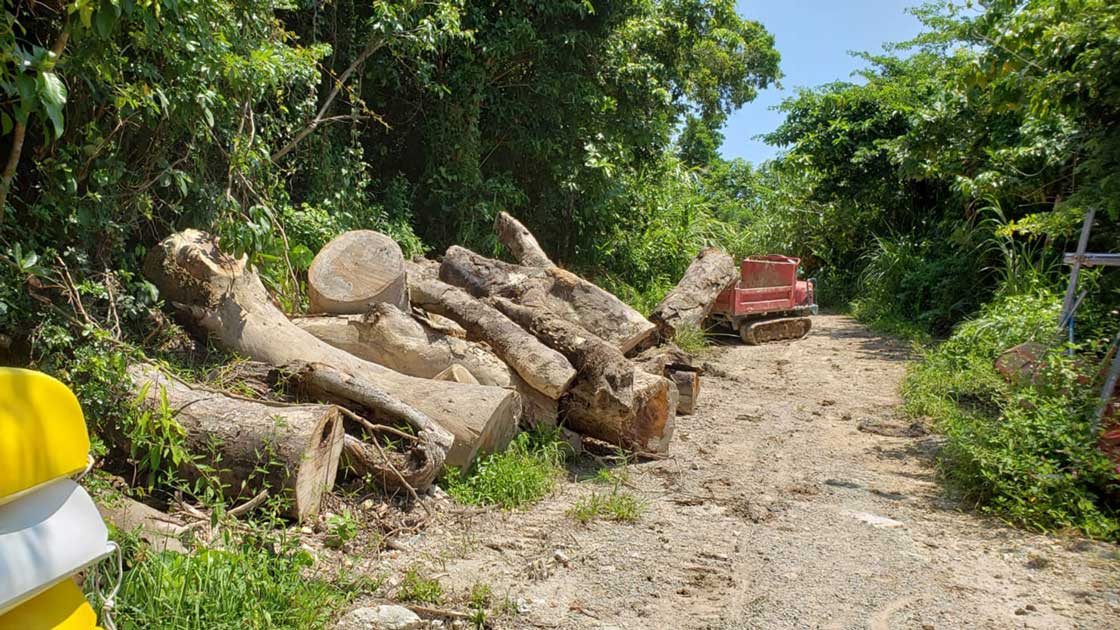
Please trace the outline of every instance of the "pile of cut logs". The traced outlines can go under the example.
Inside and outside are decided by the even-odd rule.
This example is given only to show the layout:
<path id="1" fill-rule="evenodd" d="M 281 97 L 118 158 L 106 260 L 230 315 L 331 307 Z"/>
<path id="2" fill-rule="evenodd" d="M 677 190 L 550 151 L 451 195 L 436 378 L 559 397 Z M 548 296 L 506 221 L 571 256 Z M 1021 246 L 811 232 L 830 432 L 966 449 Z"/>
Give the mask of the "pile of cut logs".
<path id="1" fill-rule="evenodd" d="M 670 444 L 676 414 L 692 412 L 700 391 L 700 371 L 669 341 L 681 325 L 699 325 L 719 293 L 738 276 L 730 256 L 712 248 L 701 253 L 649 320 L 604 289 L 554 264 L 521 222 L 501 212 L 494 230 L 517 264 L 487 258 L 455 245 L 440 260 L 405 261 L 395 241 L 375 231 L 351 231 L 330 242 L 316 257 L 307 275 L 312 316 L 288 318 L 275 304 L 247 261 L 222 253 L 215 238 L 193 229 L 173 234 L 150 252 L 144 271 L 187 326 L 260 365 L 268 387 L 301 402 L 280 403 L 254 400 L 189 384 L 142 363 L 129 369 L 133 385 L 148 406 L 171 405 L 191 447 L 216 451 L 223 482 L 242 493 L 256 493 L 262 483 L 287 490 L 294 517 L 302 520 L 318 512 L 323 493 L 332 488 L 341 458 L 389 489 L 422 489 L 430 485 L 444 466 L 468 467 L 478 454 L 503 449 L 520 427 L 554 424 L 637 453 L 664 453 Z M 354 437 L 362 431 L 387 433 L 405 447 L 391 449 Z M 262 478 L 262 458 L 273 464 Z"/>

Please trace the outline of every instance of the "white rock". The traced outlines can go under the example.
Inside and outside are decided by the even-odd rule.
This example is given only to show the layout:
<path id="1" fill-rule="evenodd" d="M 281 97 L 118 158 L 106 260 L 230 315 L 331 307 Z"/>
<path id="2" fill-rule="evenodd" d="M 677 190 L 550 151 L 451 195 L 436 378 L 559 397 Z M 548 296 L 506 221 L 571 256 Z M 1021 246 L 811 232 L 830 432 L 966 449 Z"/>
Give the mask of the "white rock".
<path id="1" fill-rule="evenodd" d="M 346 614 L 336 626 L 335 630 L 417 630 L 421 628 L 423 623 L 419 616 L 408 609 L 400 606 L 390 605 L 382 605 L 373 607 L 355 609 Z"/>
<path id="2" fill-rule="evenodd" d="M 887 528 L 903 527 L 904 523 L 893 519 L 865 512 L 860 512 L 850 514 L 856 519 L 876 527 Z"/>

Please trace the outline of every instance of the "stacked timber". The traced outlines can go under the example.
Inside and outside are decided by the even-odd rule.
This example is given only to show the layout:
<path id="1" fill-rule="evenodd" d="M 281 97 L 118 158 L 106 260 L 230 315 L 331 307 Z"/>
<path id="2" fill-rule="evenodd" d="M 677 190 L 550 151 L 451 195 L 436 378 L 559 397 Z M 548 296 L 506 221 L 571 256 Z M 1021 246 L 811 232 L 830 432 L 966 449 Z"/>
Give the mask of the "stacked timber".
<path id="1" fill-rule="evenodd" d="M 479 454 L 503 449 L 518 429 L 535 424 L 558 425 L 641 454 L 665 453 L 670 443 L 677 413 L 691 413 L 699 396 L 701 375 L 684 352 L 665 342 L 682 326 L 700 323 L 717 295 L 736 275 L 729 256 L 717 250 L 701 251 L 678 286 L 655 311 L 652 322 L 599 286 L 556 265 L 524 225 L 504 212 L 495 221 L 495 233 L 517 263 L 492 259 L 455 245 L 439 261 L 405 261 L 397 244 L 381 233 L 364 230 L 339 235 L 316 256 L 307 276 L 312 315 L 289 318 L 276 307 L 255 272 L 242 260 L 223 253 L 214 237 L 191 229 L 172 235 L 151 251 L 144 270 L 189 327 L 267 368 L 271 386 L 308 403 L 275 406 L 195 388 L 145 365 L 130 372 L 135 387 L 153 408 L 164 395 L 186 411 L 182 419 L 189 440 L 219 437 L 231 484 L 242 487 L 257 461 L 250 455 L 267 445 L 279 447 L 285 476 L 270 480 L 294 496 L 294 515 L 303 518 L 316 512 L 322 493 L 329 489 L 340 459 L 389 490 L 417 490 L 430 485 L 444 466 L 469 467 Z M 407 436 L 389 453 L 369 438 L 379 430 Z"/>

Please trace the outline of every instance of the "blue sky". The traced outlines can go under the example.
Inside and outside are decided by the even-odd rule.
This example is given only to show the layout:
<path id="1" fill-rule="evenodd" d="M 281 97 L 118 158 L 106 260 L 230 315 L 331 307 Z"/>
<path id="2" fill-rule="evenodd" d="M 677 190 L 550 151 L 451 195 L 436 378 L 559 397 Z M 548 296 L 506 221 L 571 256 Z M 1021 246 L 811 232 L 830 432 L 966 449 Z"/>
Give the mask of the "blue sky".
<path id="1" fill-rule="evenodd" d="M 741 16 L 761 22 L 775 38 L 775 45 L 782 57 L 781 68 L 784 73 L 781 90 L 772 88 L 760 93 L 758 98 L 731 115 L 723 132 L 726 137 L 721 153 L 726 158 L 742 157 L 756 164 L 774 156 L 777 149 L 751 137 L 774 130 L 781 123 L 782 115 L 770 109 L 801 87 L 810 87 L 838 80 L 850 80 L 852 71 L 864 66 L 863 62 L 848 55 L 848 51 L 864 51 L 881 52 L 881 43 L 907 40 L 919 33 L 921 26 L 917 19 L 904 12 L 905 8 L 921 4 L 921 0 L 739 0 L 737 7 Z"/>

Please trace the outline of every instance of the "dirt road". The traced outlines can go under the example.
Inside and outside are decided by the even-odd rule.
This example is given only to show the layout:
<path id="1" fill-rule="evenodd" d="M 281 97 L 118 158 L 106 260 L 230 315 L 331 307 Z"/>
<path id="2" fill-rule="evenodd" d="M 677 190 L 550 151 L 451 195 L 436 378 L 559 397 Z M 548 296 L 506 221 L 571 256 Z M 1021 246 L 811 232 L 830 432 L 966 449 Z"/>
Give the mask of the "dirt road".
<path id="1" fill-rule="evenodd" d="M 402 566 L 420 562 L 454 592 L 465 593 L 476 580 L 490 584 L 497 595 L 517 604 L 521 611 L 495 620 L 503 628 L 731 629 L 744 628 L 1120 628 L 1120 551 L 1114 546 L 1027 533 L 964 510 L 946 496 L 935 475 L 934 460 L 938 439 L 900 419 L 898 389 L 908 358 L 905 345 L 875 335 L 844 316 L 820 316 L 810 337 L 798 342 L 759 347 L 721 346 L 705 358 L 714 368 L 706 379 L 698 414 L 680 418 L 670 459 L 629 466 L 629 490 L 646 500 L 649 508 L 637 523 L 596 522 L 582 527 L 564 513 L 580 497 L 604 488 L 589 481 L 563 483 L 557 493 L 526 512 L 486 512 L 447 519 L 413 540 L 411 549 L 392 561 Z"/>

